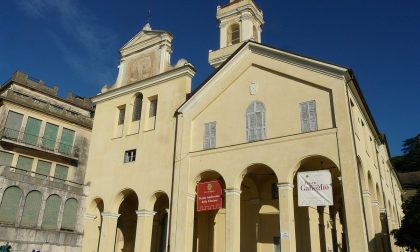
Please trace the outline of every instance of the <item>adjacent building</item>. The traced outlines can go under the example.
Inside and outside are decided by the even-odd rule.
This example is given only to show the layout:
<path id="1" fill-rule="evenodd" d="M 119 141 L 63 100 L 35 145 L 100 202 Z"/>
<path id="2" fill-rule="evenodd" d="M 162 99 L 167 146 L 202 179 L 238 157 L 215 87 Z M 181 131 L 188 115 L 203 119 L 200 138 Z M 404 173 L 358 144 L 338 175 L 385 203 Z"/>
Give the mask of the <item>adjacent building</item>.
<path id="1" fill-rule="evenodd" d="M 191 82 L 196 69 L 184 59 L 174 65 L 170 63 L 172 34 L 164 31 L 152 30 L 149 23 L 120 50 L 121 58 L 118 77 L 114 85 L 102 89 L 100 94 L 93 98 L 96 108 L 86 179 L 89 189 L 85 215 L 83 251 L 195 251 L 247 251 L 254 252 L 283 251 L 403 251 L 394 244 L 389 232 L 401 224 L 401 187 L 391 164 L 385 137 L 379 131 L 351 69 L 271 47 L 261 43 L 263 12 L 253 0 L 236 0 L 216 8 L 220 31 L 220 47 L 209 53 L 209 62 L 216 70 L 192 93 Z M 330 174 L 333 199 L 330 205 L 302 207 L 298 203 L 297 173 L 324 171 Z M 206 190 L 215 194 L 213 208 L 203 207 Z"/>
<path id="2" fill-rule="evenodd" d="M 92 118 L 93 108 L 90 100 L 75 96 L 69 93 L 67 99 L 63 99 L 58 96 L 58 87 L 47 87 L 43 81 L 35 79 L 22 72 L 16 72 L 0 89 L 0 233 L 0 243 L 9 242 L 14 251 L 80 251 L 81 246 L 83 229 L 81 220 L 85 195 L 83 183 L 85 175 L 92 124 Z"/>

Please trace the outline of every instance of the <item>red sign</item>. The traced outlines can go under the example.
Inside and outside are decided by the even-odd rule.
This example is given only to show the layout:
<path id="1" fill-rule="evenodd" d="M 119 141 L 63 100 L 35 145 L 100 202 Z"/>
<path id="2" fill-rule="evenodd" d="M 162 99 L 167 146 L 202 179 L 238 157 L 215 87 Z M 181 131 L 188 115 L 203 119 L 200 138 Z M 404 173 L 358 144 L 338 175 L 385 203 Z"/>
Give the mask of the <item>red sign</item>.
<path id="1" fill-rule="evenodd" d="M 218 180 L 214 180 L 214 181 L 203 182 L 197 184 L 197 210 L 198 212 L 215 210 L 223 208 L 222 207 L 222 193 L 223 195 L 222 187 L 219 181 Z"/>

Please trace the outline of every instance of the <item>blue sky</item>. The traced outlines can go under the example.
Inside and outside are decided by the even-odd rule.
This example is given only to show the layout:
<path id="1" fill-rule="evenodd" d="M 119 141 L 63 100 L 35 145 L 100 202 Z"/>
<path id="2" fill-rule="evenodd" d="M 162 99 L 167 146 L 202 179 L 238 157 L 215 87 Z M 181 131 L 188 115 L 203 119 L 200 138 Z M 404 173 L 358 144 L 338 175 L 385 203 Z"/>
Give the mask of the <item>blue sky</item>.
<path id="1" fill-rule="evenodd" d="M 212 71 L 207 62 L 208 50 L 218 48 L 218 26 L 215 18 L 216 6 L 229 0 L 205 1 L 133 0 L 116 1 L 92 0 L 15 0 L 2 2 L 0 6 L 0 82 L 6 81 L 15 70 L 21 70 L 36 78 L 45 80 L 48 85 L 59 84 L 61 96 L 71 90 L 82 96 L 94 96 L 104 84 L 111 84 L 116 80 L 119 57 L 118 50 L 144 26 L 149 8 L 152 12 L 151 26 L 155 29 L 168 30 L 176 36 L 173 45 L 173 64 L 180 58 L 185 58 L 195 65 L 198 71 L 193 83 L 194 87 L 200 84 Z M 419 110 L 420 80 L 417 75 L 420 71 L 420 0 L 396 1 L 325 1 L 297 1 L 255 0 L 263 10 L 266 23 L 263 29 L 263 43 L 300 54 L 352 68 L 355 72 L 379 129 L 387 134 L 392 155 L 400 154 L 402 140 L 420 133 L 420 114 Z"/>

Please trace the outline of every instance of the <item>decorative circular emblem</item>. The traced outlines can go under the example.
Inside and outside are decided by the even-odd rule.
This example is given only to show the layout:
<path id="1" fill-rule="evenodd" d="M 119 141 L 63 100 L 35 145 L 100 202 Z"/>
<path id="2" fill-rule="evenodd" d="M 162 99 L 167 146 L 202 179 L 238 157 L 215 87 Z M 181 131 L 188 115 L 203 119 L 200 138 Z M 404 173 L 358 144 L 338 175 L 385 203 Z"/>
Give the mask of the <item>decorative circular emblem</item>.
<path id="1" fill-rule="evenodd" d="M 207 186 L 207 190 L 209 191 L 213 189 L 213 187 L 211 183 L 210 182 Z"/>

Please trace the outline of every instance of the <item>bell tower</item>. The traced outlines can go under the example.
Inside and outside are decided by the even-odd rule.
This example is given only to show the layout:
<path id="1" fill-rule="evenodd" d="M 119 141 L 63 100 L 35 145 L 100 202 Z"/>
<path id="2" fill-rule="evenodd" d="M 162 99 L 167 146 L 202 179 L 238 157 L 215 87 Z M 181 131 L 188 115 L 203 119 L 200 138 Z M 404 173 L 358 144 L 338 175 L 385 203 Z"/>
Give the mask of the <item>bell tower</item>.
<path id="1" fill-rule="evenodd" d="M 220 35 L 220 47 L 218 50 L 209 52 L 209 62 L 214 68 L 218 68 L 242 43 L 251 40 L 261 43 L 261 38 L 262 26 L 264 23 L 262 10 L 257 6 L 254 0 L 230 0 L 230 3 L 223 6 L 217 6 L 217 15 L 216 17 L 219 23 Z"/>

